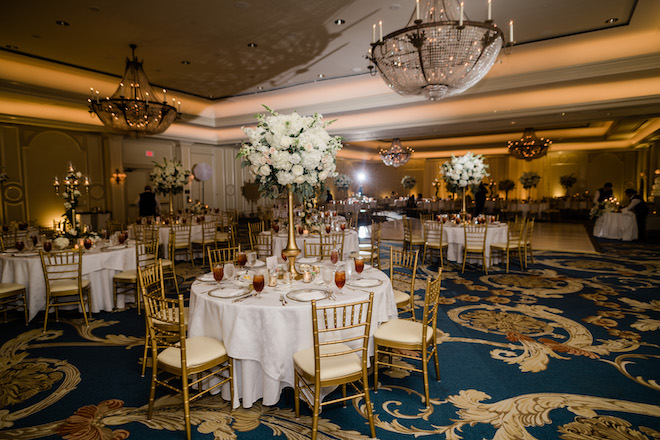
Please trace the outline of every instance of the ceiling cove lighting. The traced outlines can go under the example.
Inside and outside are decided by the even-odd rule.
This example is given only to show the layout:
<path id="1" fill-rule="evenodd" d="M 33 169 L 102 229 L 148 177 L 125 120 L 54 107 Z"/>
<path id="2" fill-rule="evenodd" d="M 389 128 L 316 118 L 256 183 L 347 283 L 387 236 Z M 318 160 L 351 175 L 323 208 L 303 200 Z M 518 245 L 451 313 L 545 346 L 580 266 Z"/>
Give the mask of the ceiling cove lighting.
<path id="1" fill-rule="evenodd" d="M 126 68 L 122 80 L 113 95 L 100 100 L 99 92 L 91 88 L 88 101 L 91 114 L 95 113 L 106 127 L 112 131 L 137 137 L 158 134 L 164 132 L 179 115 L 180 107 L 180 101 L 178 104 L 179 112 L 175 106 L 177 102 L 174 98 L 170 105 L 167 100 L 167 91 L 163 90 L 163 100 L 157 96 L 149 82 L 142 65 L 142 61 L 138 61 L 135 55 L 136 45 L 131 44 L 132 59 L 126 59 Z"/>
<path id="2" fill-rule="evenodd" d="M 385 150 L 380 150 L 380 156 L 383 162 L 387 166 L 392 166 L 397 167 L 401 166 L 405 164 L 409 161 L 415 151 L 407 147 L 402 146 L 401 142 L 399 138 L 394 138 L 389 149 Z"/>
<path id="3" fill-rule="evenodd" d="M 464 13 L 464 4 L 454 0 L 417 0 L 415 11 L 406 27 L 383 36 L 383 21 L 373 25 L 371 49 L 367 58 L 374 64 L 369 66 L 370 71 L 374 76 L 377 70 L 387 85 L 401 95 L 422 95 L 431 100 L 438 100 L 461 93 L 473 86 L 487 74 L 496 60 L 504 43 L 504 33 L 491 20 L 491 0 L 487 0 L 487 20 L 483 22 L 469 20 Z M 509 25 L 509 45 L 513 44 L 513 21 Z"/>
<path id="4" fill-rule="evenodd" d="M 535 131 L 531 128 L 526 128 L 521 139 L 517 141 L 508 141 L 508 149 L 511 154 L 517 158 L 529 161 L 541 157 L 545 155 L 552 141 L 543 137 L 539 138 L 536 136 Z"/>

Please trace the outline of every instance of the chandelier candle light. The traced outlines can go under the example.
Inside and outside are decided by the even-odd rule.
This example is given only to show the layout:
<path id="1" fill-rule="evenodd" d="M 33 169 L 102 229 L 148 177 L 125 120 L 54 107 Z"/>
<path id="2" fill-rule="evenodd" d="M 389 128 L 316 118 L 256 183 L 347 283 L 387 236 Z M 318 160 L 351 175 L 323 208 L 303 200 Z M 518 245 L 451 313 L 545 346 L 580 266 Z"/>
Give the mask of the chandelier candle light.
<path id="1" fill-rule="evenodd" d="M 181 103 L 173 99 L 171 106 L 167 100 L 167 92 L 163 89 L 163 101 L 158 98 L 145 73 L 142 64 L 135 55 L 136 45 L 131 44 L 132 58 L 126 60 L 126 68 L 122 80 L 113 95 L 100 100 L 100 92 L 91 87 L 88 102 L 91 113 L 95 113 L 106 127 L 113 131 L 138 137 L 144 135 L 152 135 L 164 132 L 179 115 Z M 178 111 L 174 105 L 178 105 Z"/>
<path id="2" fill-rule="evenodd" d="M 325 128 L 328 124 L 324 123 L 321 115 L 301 116 L 296 113 L 281 115 L 264 106 L 270 115 L 257 115 L 258 124 L 255 128 L 243 127 L 243 131 L 248 136 L 248 140 L 244 141 L 237 157 L 242 158 L 242 165 L 248 167 L 259 183 L 259 191 L 262 197 L 275 198 L 282 193 L 287 194 L 288 206 L 288 241 L 283 253 L 287 258 L 290 272 L 295 279 L 301 277 L 295 267 L 295 259 L 301 252 L 295 241 L 293 206 L 293 192 L 297 193 L 303 200 L 313 198 L 316 190 L 327 178 L 336 176 L 336 154 L 342 148 L 341 138 L 337 136 L 333 137 L 329 135 Z"/>
<path id="3" fill-rule="evenodd" d="M 369 66 L 370 71 L 374 76 L 377 70 L 388 86 L 398 93 L 404 95 L 423 95 L 430 100 L 437 100 L 464 92 L 482 79 L 490 70 L 504 45 L 504 33 L 492 21 L 492 12 L 491 1 L 487 2 L 488 7 L 487 20 L 483 22 L 468 20 L 464 12 L 464 3 L 456 0 L 417 0 L 414 16 L 405 27 L 384 36 L 382 30 L 383 22 L 379 21 L 379 38 L 376 40 L 376 26 L 373 24 L 371 49 L 367 58 L 374 64 Z M 509 46 L 513 45 L 513 21 L 509 22 Z"/>
<path id="4" fill-rule="evenodd" d="M 386 166 L 394 166 L 395 168 L 401 166 L 405 164 L 409 161 L 413 154 L 414 150 L 410 148 L 402 146 L 399 138 L 394 138 L 389 149 L 385 150 L 381 149 L 379 153 L 381 158 L 383 162 Z"/>
<path id="5" fill-rule="evenodd" d="M 76 219 L 76 208 L 78 204 L 78 199 L 82 194 L 79 189 L 81 179 L 87 194 L 91 183 L 89 177 L 85 176 L 79 171 L 75 169 L 72 163 L 69 163 L 67 172 L 62 183 L 56 175 L 52 184 L 57 195 L 60 195 L 64 198 L 65 213 L 66 221 L 64 228 L 65 232 L 68 229 L 66 223 L 69 225 L 71 230 L 77 230 Z M 60 194 L 60 187 L 63 186 L 63 190 Z"/>
<path id="6" fill-rule="evenodd" d="M 481 183 L 484 177 L 489 176 L 488 169 L 488 165 L 484 163 L 482 155 L 473 155 L 470 151 L 466 155 L 458 157 L 452 156 L 451 160 L 443 163 L 441 167 L 443 178 L 453 189 L 461 189 L 463 200 L 462 216 L 464 217 L 467 212 L 466 207 L 466 188 L 469 186 L 475 187 Z"/>
<path id="7" fill-rule="evenodd" d="M 528 161 L 544 156 L 552 142 L 551 140 L 542 137 L 538 138 L 532 128 L 527 128 L 524 130 L 523 137 L 518 141 L 508 141 L 508 149 L 511 154 L 516 157 Z"/>

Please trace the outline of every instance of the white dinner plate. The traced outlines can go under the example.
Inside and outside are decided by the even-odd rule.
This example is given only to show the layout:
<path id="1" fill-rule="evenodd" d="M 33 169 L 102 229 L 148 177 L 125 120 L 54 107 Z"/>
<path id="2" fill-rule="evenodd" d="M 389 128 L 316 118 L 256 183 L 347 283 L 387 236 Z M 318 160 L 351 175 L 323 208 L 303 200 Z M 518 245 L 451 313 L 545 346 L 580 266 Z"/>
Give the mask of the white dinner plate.
<path id="1" fill-rule="evenodd" d="M 317 263 L 318 261 L 318 257 L 304 257 L 302 258 L 295 259 L 297 260 L 295 261 L 301 264 L 310 264 Z"/>
<path id="2" fill-rule="evenodd" d="M 108 246 L 102 249 L 102 250 L 106 251 L 123 249 L 127 247 L 127 245 L 125 244 L 119 244 L 121 245 L 116 245 Z"/>
<path id="3" fill-rule="evenodd" d="M 322 300 L 328 298 L 330 294 L 329 290 L 317 288 L 304 288 L 290 291 L 286 295 L 289 299 L 300 302 L 308 302 L 314 300 Z"/>
<path id="4" fill-rule="evenodd" d="M 261 267 L 266 265 L 266 263 L 265 262 L 260 260 L 256 260 L 254 264 L 254 265 L 251 266 L 248 264 L 247 263 L 244 267 L 249 270 L 249 269 Z"/>
<path id="5" fill-rule="evenodd" d="M 360 279 L 346 280 L 346 285 L 350 287 L 363 287 L 361 288 L 376 287 L 382 285 L 383 281 L 379 279 L 371 278 L 362 278 Z"/>
<path id="6" fill-rule="evenodd" d="M 244 296 L 250 292 L 250 288 L 238 287 L 228 287 L 226 288 L 217 288 L 212 290 L 208 292 L 208 295 L 217 298 L 236 298 Z"/>
<path id="7" fill-rule="evenodd" d="M 30 257 L 39 256 L 39 253 L 37 252 L 16 252 L 18 253 L 14 253 L 13 256 L 18 257 Z"/>
<path id="8" fill-rule="evenodd" d="M 213 274 L 214 273 L 205 273 L 207 274 L 200 275 L 197 279 L 197 280 L 205 282 L 208 282 L 215 281 Z"/>

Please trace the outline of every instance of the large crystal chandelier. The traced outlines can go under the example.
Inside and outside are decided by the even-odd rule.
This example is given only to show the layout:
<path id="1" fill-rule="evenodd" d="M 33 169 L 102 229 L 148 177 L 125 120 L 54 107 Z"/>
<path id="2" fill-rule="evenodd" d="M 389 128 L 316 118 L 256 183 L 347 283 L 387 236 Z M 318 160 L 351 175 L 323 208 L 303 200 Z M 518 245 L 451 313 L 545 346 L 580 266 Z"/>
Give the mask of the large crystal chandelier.
<path id="1" fill-rule="evenodd" d="M 413 150 L 407 147 L 402 146 L 399 138 L 394 138 L 392 144 L 389 149 L 385 150 L 380 150 L 380 156 L 383 162 L 387 166 L 391 166 L 398 167 L 403 165 L 409 161 L 412 156 Z"/>
<path id="2" fill-rule="evenodd" d="M 89 101 L 90 112 L 96 113 L 104 125 L 109 129 L 113 131 L 134 136 L 152 135 L 164 132 L 179 115 L 174 105 L 176 101 L 175 99 L 170 106 L 167 101 L 166 91 L 162 90 L 164 95 L 162 101 L 155 93 L 143 69 L 142 62 L 135 57 L 135 50 L 137 46 L 132 44 L 132 59 L 127 58 L 125 73 L 117 89 L 112 96 L 104 99 L 99 99 L 99 92 L 91 89 Z"/>
<path id="3" fill-rule="evenodd" d="M 523 137 L 518 141 L 508 141 L 508 149 L 511 154 L 520 159 L 524 159 L 528 161 L 544 156 L 547 152 L 548 148 L 553 141 L 542 137 L 538 138 L 532 128 L 527 128 L 524 130 Z"/>
<path id="4" fill-rule="evenodd" d="M 382 21 L 380 25 L 380 38 L 376 39 L 376 29 L 374 24 L 373 40 L 368 58 L 373 63 L 385 82 L 398 93 L 404 95 L 422 95 L 431 100 L 437 100 L 461 93 L 476 84 L 489 72 L 504 44 L 504 35 L 500 28 L 496 27 L 491 19 L 491 2 L 488 0 L 488 18 L 485 22 L 469 21 L 463 12 L 463 4 L 455 0 L 418 0 L 416 10 L 406 27 L 382 37 Z M 509 36 L 512 44 L 513 39 L 511 26 Z M 371 72 L 375 75 L 374 68 L 370 65 Z"/>

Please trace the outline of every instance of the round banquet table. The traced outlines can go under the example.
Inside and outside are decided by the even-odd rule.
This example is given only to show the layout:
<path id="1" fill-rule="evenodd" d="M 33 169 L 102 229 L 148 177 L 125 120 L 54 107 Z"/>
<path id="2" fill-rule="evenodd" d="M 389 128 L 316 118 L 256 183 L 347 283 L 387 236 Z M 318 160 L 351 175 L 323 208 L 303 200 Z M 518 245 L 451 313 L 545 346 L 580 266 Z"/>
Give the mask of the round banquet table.
<path id="1" fill-rule="evenodd" d="M 136 268 L 136 256 L 135 245 L 128 245 L 104 248 L 99 247 L 83 251 L 82 278 L 90 280 L 90 290 L 93 314 L 102 311 L 112 311 L 114 306 L 113 295 L 113 277 L 118 272 Z M 29 320 L 33 319 L 39 311 L 45 309 L 46 299 L 46 286 L 40 257 L 38 251 L 8 252 L 0 254 L 0 282 L 26 284 L 28 302 Z M 125 300 L 124 295 L 118 295 L 117 305 L 119 309 L 125 307 Z"/>
<path id="2" fill-rule="evenodd" d="M 623 212 L 619 213 L 611 212 L 605 212 L 597 219 L 594 225 L 593 234 L 595 237 L 621 240 L 626 241 L 636 240 L 638 237 L 638 231 L 635 214 L 631 212 Z"/>
<path id="3" fill-rule="evenodd" d="M 196 281 L 192 284 L 188 330 L 190 336 L 207 336 L 223 340 L 229 354 L 234 360 L 234 407 L 250 407 L 260 398 L 264 405 L 274 405 L 279 401 L 282 388 L 293 387 L 294 379 L 293 353 L 313 345 L 311 311 L 311 302 L 299 302 L 288 298 L 285 306 L 279 300 L 281 294 L 304 287 L 314 287 L 321 288 L 325 286 L 316 284 L 316 280 L 307 284 L 297 281 L 285 286 L 279 279 L 277 288 L 266 286 L 259 297 L 250 297 L 240 302 L 209 296 L 217 286 L 213 283 Z M 397 316 L 397 311 L 391 283 L 388 277 L 379 270 L 371 268 L 363 270 L 362 277 L 383 281 L 380 286 L 368 288 L 353 288 L 348 286 L 354 278 L 347 278 L 347 285 L 338 294 L 333 282 L 331 290 L 335 293 L 338 304 L 367 299 L 369 290 L 374 292 L 371 333 L 372 337 L 379 324 Z M 229 386 L 222 389 L 223 398 L 229 401 Z M 335 304 L 330 298 L 316 302 L 320 305 Z M 370 340 L 370 353 L 373 354 L 372 340 Z"/>
<path id="4" fill-rule="evenodd" d="M 448 244 L 447 255 L 447 260 L 462 263 L 465 240 L 464 229 L 462 224 L 457 225 L 452 222 L 445 222 L 443 229 L 443 235 Z M 506 243 L 507 239 L 508 228 L 505 223 L 493 222 L 488 224 L 485 243 L 486 249 L 485 254 L 487 265 L 490 260 L 490 245 L 493 243 Z M 494 258 L 492 263 L 498 263 L 500 258 Z M 468 262 L 472 261 L 472 258 L 468 258 Z M 475 261 L 480 260 L 475 258 Z"/>
<path id="5" fill-rule="evenodd" d="M 359 241 L 357 231 L 348 229 L 344 231 L 345 233 L 342 260 L 347 260 L 351 253 L 359 251 Z M 273 242 L 273 255 L 279 256 L 282 250 L 286 248 L 288 239 L 288 235 L 286 231 L 280 230 L 275 236 Z M 301 252 L 300 257 L 306 257 L 304 249 L 304 240 L 311 240 L 318 243 L 320 235 L 318 234 L 296 234 L 296 243 Z M 267 231 L 263 233 L 272 233 L 272 231 Z"/>

